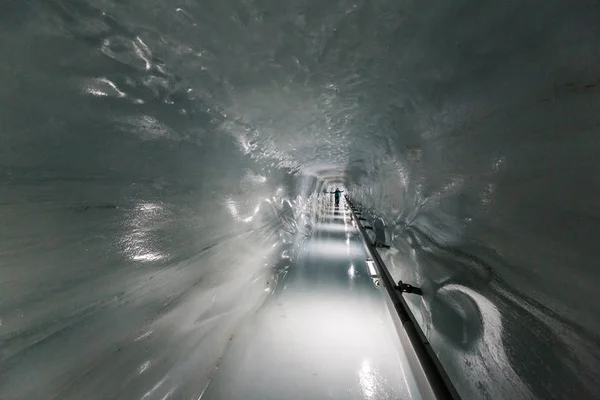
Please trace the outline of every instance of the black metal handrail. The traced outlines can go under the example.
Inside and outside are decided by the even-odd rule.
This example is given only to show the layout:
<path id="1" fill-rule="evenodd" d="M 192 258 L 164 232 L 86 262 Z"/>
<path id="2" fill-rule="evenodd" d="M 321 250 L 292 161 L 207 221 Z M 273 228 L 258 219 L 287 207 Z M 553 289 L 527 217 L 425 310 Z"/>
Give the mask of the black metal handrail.
<path id="1" fill-rule="evenodd" d="M 416 376 L 417 383 L 424 398 L 430 398 L 438 400 L 458 400 L 460 397 L 438 359 L 429 342 L 416 320 L 403 297 L 403 293 L 422 294 L 421 290 L 401 281 L 396 284 L 394 280 L 360 221 L 365 219 L 357 216 L 357 212 L 352 202 L 345 196 L 346 201 L 350 206 L 354 220 L 363 237 L 368 249 L 380 275 L 381 280 L 389 296 L 404 331 L 406 335 L 400 338 L 406 337 L 409 343 L 400 340 L 406 352 L 413 352 L 414 359 L 419 365 L 412 365 L 413 369 L 420 369 L 425 381 Z M 410 354 L 406 354 L 410 364 L 411 360 Z"/>

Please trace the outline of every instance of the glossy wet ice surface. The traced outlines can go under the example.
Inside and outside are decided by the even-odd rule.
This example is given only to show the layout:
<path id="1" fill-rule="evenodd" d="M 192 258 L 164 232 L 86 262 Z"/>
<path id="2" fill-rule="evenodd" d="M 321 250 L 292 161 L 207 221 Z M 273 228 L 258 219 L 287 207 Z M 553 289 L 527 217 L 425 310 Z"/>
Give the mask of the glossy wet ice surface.
<path id="1" fill-rule="evenodd" d="M 306 242 L 297 260 L 291 265 L 268 301 L 231 339 L 231 344 L 202 398 L 207 400 L 218 399 L 278 400 L 285 399 L 392 399 L 419 398 L 412 375 L 405 363 L 384 298 L 384 294 L 373 286 L 365 261 L 366 255 L 360 235 L 351 224 L 349 213 L 342 204 L 339 209 L 327 208 L 322 219 Z"/>
<path id="2" fill-rule="evenodd" d="M 307 346 L 296 354 L 337 370 L 353 389 L 364 357 L 371 355 L 373 371 L 385 371 L 366 338 L 377 337 L 378 298 L 357 259 L 355 279 L 350 279 L 347 251 L 339 219 L 323 220 L 299 260 L 295 240 L 313 227 L 312 199 L 340 187 L 376 229 L 378 220 L 390 249 L 380 253 L 394 277 L 423 288 L 423 297 L 405 296 L 423 330 L 462 399 L 600 399 L 600 302 L 598 298 L 600 246 L 600 139 L 600 1 L 541 0 L 537 1 L 243 0 L 0 0 L 0 400 L 198 399 L 233 331 L 237 333 L 220 368 L 229 368 L 234 378 L 218 373 L 207 395 L 250 398 L 261 373 L 267 385 L 300 384 L 301 364 L 273 370 L 267 363 L 292 359 L 268 349 L 316 335 L 314 355 Z M 243 323 L 271 294 L 271 260 L 287 250 L 295 263 L 279 290 L 247 327 Z M 315 323 L 299 328 L 288 319 L 307 315 Z M 270 345 L 256 357 L 251 354 L 260 339 Z M 254 363 L 250 372 L 242 368 L 243 355 Z M 289 389 L 281 400 L 301 395 Z"/>

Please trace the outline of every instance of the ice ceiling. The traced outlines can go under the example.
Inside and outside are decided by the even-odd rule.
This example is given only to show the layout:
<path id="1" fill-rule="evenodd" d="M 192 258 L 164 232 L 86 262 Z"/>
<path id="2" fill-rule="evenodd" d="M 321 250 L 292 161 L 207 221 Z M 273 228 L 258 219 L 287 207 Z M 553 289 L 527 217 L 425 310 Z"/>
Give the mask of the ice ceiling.
<path id="1" fill-rule="evenodd" d="M 0 398 L 38 398 L 46 393 L 78 399 L 92 387 L 103 387 L 96 396 L 160 395 L 151 391 L 161 377 L 129 379 L 123 386 L 108 387 L 102 383 L 120 377 L 141 353 L 128 344 L 133 333 L 155 332 L 159 340 L 149 347 L 163 368 L 188 383 L 187 366 L 199 358 L 185 352 L 203 339 L 220 349 L 222 338 L 262 295 L 247 282 L 269 281 L 270 271 L 262 262 L 277 243 L 292 243 L 294 235 L 309 230 L 315 213 L 310 203 L 322 189 L 340 186 L 385 223 L 392 251 L 385 257 L 398 275 L 429 288 L 428 296 L 412 304 L 463 398 L 591 398 L 598 395 L 600 358 L 599 252 L 600 146 L 600 6 L 594 1 L 384 0 L 362 1 L 266 0 L 11 0 L 0 3 L 0 234 Z M 191 333 L 191 316 L 210 319 L 213 309 L 199 310 L 181 297 L 203 296 L 230 313 L 203 334 Z M 177 386 L 185 393 L 197 393 L 197 386 Z M 216 351 L 201 367 L 210 372 Z M 124 346 L 133 350 L 121 356 L 114 352 Z M 161 346 L 174 342 L 170 356 Z"/>

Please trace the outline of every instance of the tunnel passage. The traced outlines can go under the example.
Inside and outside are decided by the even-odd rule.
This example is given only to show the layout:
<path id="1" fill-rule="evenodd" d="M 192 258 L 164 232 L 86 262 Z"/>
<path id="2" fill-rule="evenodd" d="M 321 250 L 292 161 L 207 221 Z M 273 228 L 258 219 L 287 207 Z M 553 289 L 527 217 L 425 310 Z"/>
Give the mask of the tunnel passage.
<path id="1" fill-rule="evenodd" d="M 520 2 L 479 1 L 299 0 L 118 1 L 110 0 L 7 0 L 0 6 L 0 399 L 43 398 L 162 398 L 185 386 L 194 395 L 202 393 L 231 337 L 263 303 L 314 232 L 319 220 L 318 194 L 339 187 L 365 210 L 365 217 L 384 222 L 387 246 L 378 250 L 395 277 L 423 286 L 424 296 L 406 298 L 462 398 L 597 398 L 600 331 L 598 295 L 598 149 L 600 77 L 600 7 L 596 2 L 556 0 Z"/>

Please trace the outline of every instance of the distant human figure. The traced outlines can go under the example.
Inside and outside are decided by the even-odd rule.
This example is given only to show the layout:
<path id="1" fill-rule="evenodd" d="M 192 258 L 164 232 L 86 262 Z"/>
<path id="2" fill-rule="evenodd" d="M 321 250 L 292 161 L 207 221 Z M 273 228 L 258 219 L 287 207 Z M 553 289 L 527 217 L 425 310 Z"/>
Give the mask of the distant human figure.
<path id="1" fill-rule="evenodd" d="M 333 192 L 330 192 L 334 194 L 335 202 L 335 206 L 339 206 L 339 202 L 341 197 L 341 193 L 344 191 L 340 191 L 339 188 L 335 188 L 337 189 Z"/>

